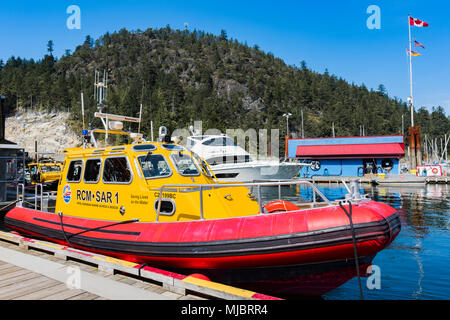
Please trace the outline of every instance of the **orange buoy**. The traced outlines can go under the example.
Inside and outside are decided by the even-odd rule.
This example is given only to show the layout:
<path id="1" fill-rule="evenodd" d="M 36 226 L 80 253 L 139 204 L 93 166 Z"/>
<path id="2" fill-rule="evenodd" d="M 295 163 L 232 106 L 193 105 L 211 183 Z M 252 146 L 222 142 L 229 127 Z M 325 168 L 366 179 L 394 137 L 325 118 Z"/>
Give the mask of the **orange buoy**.
<path id="1" fill-rule="evenodd" d="M 288 201 L 284 201 L 278 200 L 280 201 L 274 201 L 267 204 L 266 204 L 264 208 L 266 209 L 268 213 L 279 212 L 292 211 L 301 209 L 299 207 Z"/>
<path id="2" fill-rule="evenodd" d="M 188 275 L 191 277 L 203 280 L 210 281 L 211 281 L 208 277 L 204 275 L 199 273 L 195 273 L 195 274 Z"/>

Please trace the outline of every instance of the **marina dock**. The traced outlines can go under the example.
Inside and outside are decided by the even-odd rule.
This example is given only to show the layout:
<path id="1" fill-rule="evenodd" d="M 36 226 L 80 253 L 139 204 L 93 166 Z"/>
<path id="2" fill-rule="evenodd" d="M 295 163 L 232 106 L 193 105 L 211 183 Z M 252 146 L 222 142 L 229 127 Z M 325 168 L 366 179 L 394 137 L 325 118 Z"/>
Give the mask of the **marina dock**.
<path id="1" fill-rule="evenodd" d="M 182 275 L 148 266 L 96 254 L 44 241 L 31 239 L 12 233 L 0 231 L 0 300 L 16 299 L 21 300 L 158 300 L 196 300 L 215 299 L 238 300 L 272 300 L 277 298 L 189 276 Z"/>
<path id="2" fill-rule="evenodd" d="M 323 183 L 334 184 L 332 183 L 340 184 L 343 180 L 347 183 L 356 180 L 361 184 L 384 185 L 412 185 L 441 184 L 450 184 L 450 176 L 430 177 L 418 177 L 414 175 L 396 175 L 381 177 L 375 176 L 355 177 L 348 177 L 326 176 L 318 176 L 307 179 L 306 180 L 319 184 Z"/>

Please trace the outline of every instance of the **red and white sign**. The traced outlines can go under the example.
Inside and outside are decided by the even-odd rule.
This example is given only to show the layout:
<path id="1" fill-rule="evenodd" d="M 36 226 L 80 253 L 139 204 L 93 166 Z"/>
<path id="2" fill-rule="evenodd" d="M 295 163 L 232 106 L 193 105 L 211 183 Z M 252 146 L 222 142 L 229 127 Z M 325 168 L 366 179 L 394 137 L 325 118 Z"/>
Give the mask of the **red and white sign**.
<path id="1" fill-rule="evenodd" d="M 416 176 L 429 177 L 434 177 L 443 176 L 443 174 L 442 167 L 439 165 L 420 165 L 422 166 L 417 166 Z"/>

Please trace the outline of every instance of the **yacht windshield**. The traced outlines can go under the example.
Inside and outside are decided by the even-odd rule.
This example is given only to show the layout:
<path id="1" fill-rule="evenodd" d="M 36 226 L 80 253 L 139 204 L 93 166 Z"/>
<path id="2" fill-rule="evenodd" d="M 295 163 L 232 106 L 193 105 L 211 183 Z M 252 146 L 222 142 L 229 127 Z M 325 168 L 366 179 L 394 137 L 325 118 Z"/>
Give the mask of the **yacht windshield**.
<path id="1" fill-rule="evenodd" d="M 213 138 L 206 141 L 202 143 L 203 145 L 214 146 L 236 146 L 236 145 L 233 140 L 227 137 L 216 137 L 218 138 Z"/>
<path id="2" fill-rule="evenodd" d="M 190 156 L 181 152 L 177 152 L 179 153 L 175 153 L 171 154 L 171 158 L 174 165 L 177 171 L 182 175 L 187 176 L 191 176 L 195 175 L 196 176 L 200 174 L 199 170 Z"/>

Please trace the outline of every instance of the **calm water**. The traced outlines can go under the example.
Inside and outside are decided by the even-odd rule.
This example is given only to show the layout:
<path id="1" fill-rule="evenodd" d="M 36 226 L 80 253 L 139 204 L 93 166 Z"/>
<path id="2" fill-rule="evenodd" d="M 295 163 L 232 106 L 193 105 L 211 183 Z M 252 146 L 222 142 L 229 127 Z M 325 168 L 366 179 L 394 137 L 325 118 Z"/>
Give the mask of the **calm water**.
<path id="1" fill-rule="evenodd" d="M 362 186 L 361 192 L 368 194 L 374 200 L 388 204 L 399 210 L 402 218 L 402 230 L 392 244 L 376 255 L 373 264 L 379 266 L 381 273 L 381 288 L 369 290 L 366 284 L 367 278 L 362 278 L 363 291 L 365 299 L 389 299 L 394 300 L 435 299 L 450 299 L 450 185 L 428 185 L 421 187 L 382 187 Z M 331 300 L 348 299 L 360 299 L 358 282 L 355 278 L 322 297 Z M 345 198 L 346 189 L 333 185 L 323 184 L 318 186 L 327 198 L 331 200 Z M 295 196 L 295 190 L 289 190 L 283 189 L 283 195 L 289 196 L 293 200 Z M 303 198 L 311 198 L 311 192 L 303 189 L 299 195 Z M 271 198 L 267 194 L 265 198 Z"/>

